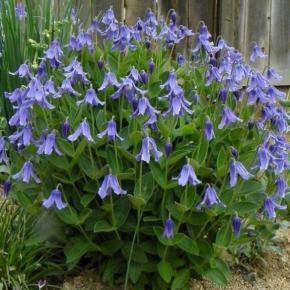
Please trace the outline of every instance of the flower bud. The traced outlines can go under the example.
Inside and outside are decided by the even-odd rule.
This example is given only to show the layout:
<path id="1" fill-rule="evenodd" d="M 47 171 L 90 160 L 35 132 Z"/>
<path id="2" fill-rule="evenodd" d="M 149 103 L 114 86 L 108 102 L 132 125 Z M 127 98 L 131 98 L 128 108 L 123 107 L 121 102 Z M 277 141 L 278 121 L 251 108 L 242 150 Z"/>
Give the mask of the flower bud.
<path id="1" fill-rule="evenodd" d="M 174 9 L 171 9 L 169 15 L 170 19 L 173 23 L 175 26 L 176 22 L 176 13 Z"/>
<path id="2" fill-rule="evenodd" d="M 152 58 L 151 61 L 149 63 L 149 72 L 152 74 L 155 68 L 155 63 L 154 65 Z"/>
<path id="3" fill-rule="evenodd" d="M 62 125 L 61 123 L 61 132 L 63 137 L 66 138 L 69 134 L 70 129 L 70 125 L 68 121 L 68 119 L 67 117 L 65 121 Z"/>
<path id="4" fill-rule="evenodd" d="M 233 157 L 237 158 L 238 156 L 238 152 L 236 148 L 232 147 L 231 148 L 231 153 Z"/>
<path id="5" fill-rule="evenodd" d="M 232 226 L 235 238 L 236 236 L 237 238 L 240 234 L 241 220 L 241 219 L 237 216 L 236 216 L 232 218 Z"/>
<path id="6" fill-rule="evenodd" d="M 140 73 L 140 76 L 142 83 L 147 84 L 148 82 L 148 75 L 143 69 Z"/>
<path id="7" fill-rule="evenodd" d="M 251 130 L 253 129 L 254 125 L 254 121 L 253 120 L 249 120 L 248 123 L 248 129 Z"/>
<path id="8" fill-rule="evenodd" d="M 181 66 L 185 63 L 185 57 L 180 53 L 178 53 L 177 58 L 177 63 L 180 67 Z"/>
<path id="9" fill-rule="evenodd" d="M 227 90 L 223 89 L 220 89 L 218 93 L 218 96 L 219 100 L 223 103 L 225 103 L 227 99 Z"/>
<path id="10" fill-rule="evenodd" d="M 165 144 L 165 152 L 167 157 L 172 153 L 172 149 L 173 147 L 172 143 L 168 142 Z"/>
<path id="11" fill-rule="evenodd" d="M 97 62 L 98 68 L 101 70 L 103 68 L 104 64 L 104 62 L 102 58 L 100 58 Z"/>
<path id="12" fill-rule="evenodd" d="M 5 196 L 7 197 L 9 192 L 11 188 L 11 184 L 9 180 L 4 180 L 3 183 L 3 191 Z"/>

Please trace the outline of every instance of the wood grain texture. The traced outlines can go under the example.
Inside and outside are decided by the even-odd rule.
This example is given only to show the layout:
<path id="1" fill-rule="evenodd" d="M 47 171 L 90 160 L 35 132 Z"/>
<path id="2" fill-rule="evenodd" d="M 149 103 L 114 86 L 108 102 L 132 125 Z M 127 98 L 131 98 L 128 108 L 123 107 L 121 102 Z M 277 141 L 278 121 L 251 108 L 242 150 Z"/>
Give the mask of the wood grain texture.
<path id="1" fill-rule="evenodd" d="M 283 76 L 283 80 L 277 84 L 284 85 L 290 85 L 290 0 L 272 0 L 271 15 L 270 52 L 269 50 L 270 58 L 270 65 L 276 69 Z"/>
<path id="2" fill-rule="evenodd" d="M 157 4 L 155 0 L 141 0 L 143 1 L 137 0 L 125 0 L 125 19 L 127 24 L 132 25 L 136 22 L 137 18 L 139 17 L 142 19 L 144 19 L 146 12 L 147 8 L 151 8 L 157 15 Z"/>

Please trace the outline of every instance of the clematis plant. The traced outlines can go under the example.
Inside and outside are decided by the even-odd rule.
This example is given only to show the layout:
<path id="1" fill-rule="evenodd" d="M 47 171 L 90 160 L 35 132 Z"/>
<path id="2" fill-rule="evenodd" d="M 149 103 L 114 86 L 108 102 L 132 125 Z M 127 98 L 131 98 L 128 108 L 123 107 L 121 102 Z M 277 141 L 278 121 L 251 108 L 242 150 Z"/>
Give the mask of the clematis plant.
<path id="1" fill-rule="evenodd" d="M 192 274 L 206 277 L 224 286 L 229 278 L 229 269 L 221 253 L 222 248 L 232 253 L 241 253 L 271 236 L 277 226 L 275 218 L 286 206 L 285 199 L 289 190 L 286 173 L 290 166 L 289 155 L 290 144 L 286 137 L 289 127 L 289 115 L 282 106 L 285 95 L 269 82 L 281 77 L 272 67 L 259 72 L 244 61 L 241 54 L 220 37 L 214 42 L 205 24 L 201 23 L 199 30 L 194 33 L 185 26 L 178 26 L 175 10 L 170 10 L 168 19 L 159 21 L 149 8 L 143 20 L 139 18 L 134 26 L 119 23 L 110 7 L 104 14 L 94 20 L 87 29 L 84 25 L 78 26 L 75 14 L 70 19 L 74 35 L 70 35 L 69 43 L 59 43 L 56 34 L 37 65 L 26 62 L 13 70 L 14 77 L 21 79 L 22 86 L 4 95 L 13 105 L 14 113 L 7 119 L 9 126 L 0 139 L 0 161 L 6 169 L 1 174 L 5 195 L 15 198 L 23 207 L 35 206 L 51 215 L 55 214 L 67 227 L 65 251 L 69 268 L 75 267 L 83 256 L 97 267 L 105 282 L 122 281 L 126 290 L 130 282 L 137 289 L 167 289 L 172 284 L 172 289 L 186 289 Z M 189 38 L 193 45 L 189 55 L 178 54 L 173 59 L 172 50 Z M 250 64 L 266 56 L 255 42 L 250 57 Z"/>

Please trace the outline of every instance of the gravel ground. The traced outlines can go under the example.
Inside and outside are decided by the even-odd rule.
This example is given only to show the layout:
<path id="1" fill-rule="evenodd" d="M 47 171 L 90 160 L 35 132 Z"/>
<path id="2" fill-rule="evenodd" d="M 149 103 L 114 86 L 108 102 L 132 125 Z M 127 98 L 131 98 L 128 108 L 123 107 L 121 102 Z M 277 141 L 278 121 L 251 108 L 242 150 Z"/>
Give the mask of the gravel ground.
<path id="1" fill-rule="evenodd" d="M 290 290 L 290 229 L 283 229 L 278 232 L 277 238 L 283 251 L 282 254 L 272 253 L 267 254 L 260 262 L 254 265 L 249 265 L 247 271 L 244 271 L 239 268 L 233 270 L 231 281 L 226 288 L 221 288 L 208 281 L 199 281 L 193 280 L 191 290 L 218 290 L 222 289 L 229 290 Z M 93 274 L 87 273 L 66 281 L 63 285 L 63 290 L 120 290 L 117 288 L 112 289 L 112 288 L 104 286 L 98 281 L 96 281 Z"/>

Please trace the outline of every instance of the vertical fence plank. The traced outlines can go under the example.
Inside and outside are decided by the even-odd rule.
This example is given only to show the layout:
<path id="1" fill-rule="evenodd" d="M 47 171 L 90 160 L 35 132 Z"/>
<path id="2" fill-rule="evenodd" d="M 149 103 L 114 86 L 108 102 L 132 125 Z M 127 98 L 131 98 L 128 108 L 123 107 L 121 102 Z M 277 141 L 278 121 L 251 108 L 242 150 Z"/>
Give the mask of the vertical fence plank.
<path id="1" fill-rule="evenodd" d="M 266 54 L 269 54 L 270 24 L 271 0 L 242 0 L 236 1 L 222 0 L 220 15 L 221 15 L 220 21 L 221 33 L 227 42 L 241 51 L 245 57 L 246 62 L 249 60 L 251 45 L 254 41 L 255 42 L 264 49 Z M 257 60 L 257 62 L 253 65 L 257 68 L 261 70 L 268 65 L 269 58 Z"/>
<path id="2" fill-rule="evenodd" d="M 221 0 L 219 7 L 219 29 L 218 33 L 220 33 L 227 42 L 241 51 L 241 44 L 243 43 L 245 31 L 243 30 L 245 29 L 244 22 L 246 10 L 246 2 L 243 0 Z"/>
<path id="3" fill-rule="evenodd" d="M 270 33 L 270 22 L 271 4 L 271 0 L 257 0 L 253 1 L 249 0 L 247 2 L 246 16 L 244 20 L 244 25 L 246 26 L 245 33 L 244 45 L 242 49 L 247 61 L 249 59 L 250 51 L 252 42 L 257 42 L 258 45 L 262 47 L 267 55 L 269 55 Z M 258 60 L 255 64 L 258 69 L 263 70 L 265 66 L 267 66 L 269 61 L 269 57 L 262 59 Z"/>
<path id="4" fill-rule="evenodd" d="M 113 7 L 114 13 L 116 18 L 120 21 L 124 21 L 124 0 L 108 0 L 104 1 L 100 0 L 90 0 L 91 2 L 91 7 L 93 15 L 93 16 L 97 16 L 102 14 L 111 6 Z"/>
<path id="5" fill-rule="evenodd" d="M 156 1 L 154 0 L 141 0 L 143 1 L 137 0 L 125 0 L 125 17 L 126 23 L 130 24 L 128 25 L 133 25 L 136 21 L 139 16 L 142 19 L 144 19 L 147 8 L 151 8 L 154 11 L 156 11 Z"/>
<path id="6" fill-rule="evenodd" d="M 270 58 L 270 65 L 274 67 L 283 77 L 283 80 L 278 84 L 283 85 L 290 85 L 290 16 L 290 0 L 276 0 L 272 1 L 271 18 L 271 25 L 270 46 L 270 50 L 269 54 Z"/>

